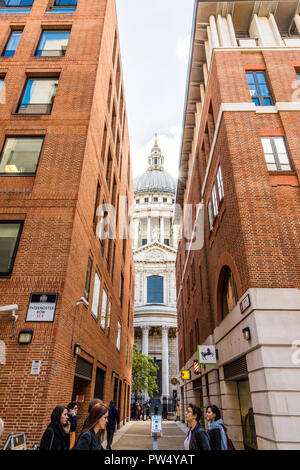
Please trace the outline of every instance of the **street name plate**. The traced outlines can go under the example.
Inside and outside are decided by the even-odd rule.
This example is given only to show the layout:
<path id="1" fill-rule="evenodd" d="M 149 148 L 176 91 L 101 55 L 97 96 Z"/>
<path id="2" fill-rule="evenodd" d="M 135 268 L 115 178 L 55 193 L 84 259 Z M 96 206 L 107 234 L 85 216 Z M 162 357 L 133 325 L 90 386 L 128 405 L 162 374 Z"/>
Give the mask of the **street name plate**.
<path id="1" fill-rule="evenodd" d="M 37 293 L 32 293 L 30 297 L 26 318 L 26 322 L 53 322 L 54 320 L 55 313 L 58 295 L 59 294 Z"/>
<path id="2" fill-rule="evenodd" d="M 31 375 L 39 375 L 40 373 L 42 361 L 38 360 L 34 360 L 33 362 L 32 360 Z"/>

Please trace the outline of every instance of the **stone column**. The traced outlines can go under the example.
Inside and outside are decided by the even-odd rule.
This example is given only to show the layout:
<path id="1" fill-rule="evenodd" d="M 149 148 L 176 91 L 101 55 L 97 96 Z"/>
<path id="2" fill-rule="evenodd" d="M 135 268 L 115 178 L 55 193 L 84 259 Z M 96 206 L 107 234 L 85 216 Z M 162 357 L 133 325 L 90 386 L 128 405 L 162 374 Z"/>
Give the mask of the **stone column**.
<path id="1" fill-rule="evenodd" d="M 134 248 L 137 248 L 138 246 L 139 229 L 139 219 L 135 219 L 134 222 Z"/>
<path id="2" fill-rule="evenodd" d="M 163 325 L 162 328 L 162 396 L 164 397 L 168 397 L 169 395 L 169 378 L 168 357 L 168 331 L 169 327 Z"/>
<path id="3" fill-rule="evenodd" d="M 234 28 L 231 14 L 228 14 L 227 17 L 227 21 L 230 37 L 232 46 L 234 47 L 238 47 L 238 43 L 237 42 Z"/>
<path id="4" fill-rule="evenodd" d="M 148 215 L 147 224 L 147 243 L 148 245 L 151 241 L 151 219 Z"/>
<path id="5" fill-rule="evenodd" d="M 142 326 L 142 354 L 148 355 L 148 342 L 149 330 L 149 326 Z"/>
<path id="6" fill-rule="evenodd" d="M 164 243 L 164 217 L 160 217 L 160 241 L 163 245 Z"/>
<path id="7" fill-rule="evenodd" d="M 174 224 L 173 227 L 173 248 L 177 249 L 178 242 L 177 241 L 177 225 Z"/>
<path id="8" fill-rule="evenodd" d="M 297 29 L 300 35 L 300 15 L 298 14 L 296 14 L 294 19 Z"/>
<path id="9" fill-rule="evenodd" d="M 212 43 L 212 48 L 215 48 L 220 47 L 219 39 L 218 34 L 215 17 L 212 14 L 209 19 L 211 35 Z"/>

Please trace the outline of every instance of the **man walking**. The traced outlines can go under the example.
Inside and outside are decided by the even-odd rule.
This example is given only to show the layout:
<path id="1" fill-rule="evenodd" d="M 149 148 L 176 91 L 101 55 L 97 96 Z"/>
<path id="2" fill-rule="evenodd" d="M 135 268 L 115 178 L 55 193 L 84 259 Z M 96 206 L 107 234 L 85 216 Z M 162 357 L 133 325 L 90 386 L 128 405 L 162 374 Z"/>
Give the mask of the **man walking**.
<path id="1" fill-rule="evenodd" d="M 106 449 L 111 450 L 112 450 L 111 447 L 115 430 L 116 426 L 116 424 L 119 424 L 120 420 L 119 414 L 118 411 L 115 406 L 114 401 L 110 401 L 109 410 L 109 414 L 107 426 L 107 445 Z"/>

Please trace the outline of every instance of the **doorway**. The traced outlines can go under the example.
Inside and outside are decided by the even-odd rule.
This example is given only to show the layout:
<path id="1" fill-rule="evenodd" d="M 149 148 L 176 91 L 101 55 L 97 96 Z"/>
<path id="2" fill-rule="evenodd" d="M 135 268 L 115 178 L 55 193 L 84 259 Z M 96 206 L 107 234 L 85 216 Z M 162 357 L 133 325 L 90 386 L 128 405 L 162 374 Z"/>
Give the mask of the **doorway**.
<path id="1" fill-rule="evenodd" d="M 242 423 L 243 439 L 245 450 L 257 450 L 257 442 L 255 425 L 253 408 L 252 404 L 250 388 L 248 379 L 237 381 L 237 386 L 239 399 L 241 419 Z"/>

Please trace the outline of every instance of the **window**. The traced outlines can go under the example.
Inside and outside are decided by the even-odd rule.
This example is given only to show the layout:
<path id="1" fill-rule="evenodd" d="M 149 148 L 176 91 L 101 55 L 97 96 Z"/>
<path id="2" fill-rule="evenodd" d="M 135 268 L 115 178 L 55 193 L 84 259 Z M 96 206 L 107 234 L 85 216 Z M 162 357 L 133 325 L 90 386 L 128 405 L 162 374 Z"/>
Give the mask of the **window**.
<path id="1" fill-rule="evenodd" d="M 298 80 L 300 80 L 300 71 L 298 71 L 296 72 Z"/>
<path id="2" fill-rule="evenodd" d="M 1 154 L 0 163 L 0 174 L 18 176 L 23 176 L 25 175 L 30 176 L 35 175 L 44 139 L 43 137 L 7 137 Z"/>
<path id="3" fill-rule="evenodd" d="M 52 8 L 51 7 L 51 12 L 56 13 L 71 13 L 75 11 L 76 11 L 77 1 L 78 0 L 54 0 L 54 4 Z"/>
<path id="4" fill-rule="evenodd" d="M 154 197 L 153 200 L 153 202 L 158 202 L 158 198 L 156 197 Z"/>
<path id="5" fill-rule="evenodd" d="M 17 112 L 20 114 L 48 114 L 51 112 L 58 84 L 58 78 L 33 78 L 27 80 L 21 101 Z"/>
<path id="6" fill-rule="evenodd" d="M 123 273 L 121 273 L 120 288 L 120 301 L 122 307 L 123 302 L 124 286 L 124 278 Z"/>
<path id="7" fill-rule="evenodd" d="M 144 198 L 144 203 L 148 203 L 149 202 L 149 198 Z"/>
<path id="8" fill-rule="evenodd" d="M 97 320 L 98 316 L 99 302 L 100 292 L 101 282 L 99 277 L 97 273 L 95 273 L 94 284 L 93 297 L 91 313 Z"/>
<path id="9" fill-rule="evenodd" d="M 292 169 L 288 154 L 286 147 L 284 137 L 265 137 L 261 139 L 263 148 L 268 170 L 271 171 L 292 171 Z"/>
<path id="10" fill-rule="evenodd" d="M 3 50 L 2 56 L 7 57 L 13 57 L 14 55 L 22 35 L 22 31 L 12 31 L 4 51 Z"/>
<path id="11" fill-rule="evenodd" d="M 258 106 L 268 106 L 273 104 L 271 95 L 267 81 L 265 72 L 249 72 L 246 74 L 250 93 L 253 103 Z"/>
<path id="12" fill-rule="evenodd" d="M 116 347 L 118 351 L 120 351 L 121 345 L 121 324 L 119 321 L 118 323 L 117 340 L 117 342 Z"/>
<path id="13" fill-rule="evenodd" d="M 97 185 L 96 194 L 94 211 L 93 224 L 95 234 L 97 235 L 96 230 L 97 232 L 97 226 L 99 221 L 100 203 L 100 193 L 101 189 L 99 181 L 98 181 Z"/>
<path id="14" fill-rule="evenodd" d="M 207 209 L 208 211 L 209 227 L 210 231 L 214 230 L 213 229 L 213 220 L 212 211 L 211 200 L 210 202 L 209 200 Z"/>
<path id="15" fill-rule="evenodd" d="M 164 244 L 168 246 L 169 246 L 169 239 L 164 239 Z"/>
<path id="16" fill-rule="evenodd" d="M 110 326 L 111 316 L 111 312 L 112 304 L 110 300 L 108 310 L 108 315 L 107 330 L 107 336 L 109 336 L 110 332 Z"/>
<path id="17" fill-rule="evenodd" d="M 236 304 L 238 300 L 236 284 L 233 275 L 232 271 L 227 267 L 223 275 L 222 290 L 222 319 L 233 309 Z"/>
<path id="18" fill-rule="evenodd" d="M 1 2 L 0 0 L 0 4 L 1 6 L 3 2 L 5 7 L 17 7 L 28 6 L 32 6 L 34 1 L 35 0 L 2 0 Z"/>
<path id="19" fill-rule="evenodd" d="M 64 56 L 65 54 L 70 35 L 70 31 L 50 31 L 44 30 L 42 34 L 35 56 L 40 57 L 47 57 Z"/>
<path id="20" fill-rule="evenodd" d="M 147 239 L 142 239 L 142 246 L 147 245 Z"/>
<path id="21" fill-rule="evenodd" d="M 224 197 L 223 179 L 222 176 L 221 166 L 219 165 L 217 173 L 217 183 L 218 189 L 219 199 L 220 203 Z"/>
<path id="22" fill-rule="evenodd" d="M 164 301 L 163 277 L 161 276 L 151 276 L 147 278 L 147 303 L 163 303 Z"/>
<path id="23" fill-rule="evenodd" d="M 105 375 L 105 371 L 104 371 L 97 367 L 96 370 L 95 390 L 94 391 L 94 398 L 97 398 L 103 400 L 104 398 L 104 393 L 103 395 L 104 389 Z"/>
<path id="24" fill-rule="evenodd" d="M 212 196 L 213 210 L 214 216 L 215 218 L 218 214 L 218 205 L 216 191 L 215 183 L 213 186 L 212 192 Z"/>
<path id="25" fill-rule="evenodd" d="M 101 314 L 101 320 L 100 324 L 101 328 L 105 331 L 106 318 L 107 306 L 107 293 L 105 289 L 103 289 L 102 301 Z"/>
<path id="26" fill-rule="evenodd" d="M 15 221 L 0 221 L 0 276 L 2 277 L 11 276 L 13 268 L 19 242 L 23 226 L 23 222 Z"/>
<path id="27" fill-rule="evenodd" d="M 163 198 L 163 203 L 167 203 L 167 198 Z"/>
<path id="28" fill-rule="evenodd" d="M 136 201 L 136 204 L 139 204 L 140 202 L 138 198 Z"/>
<path id="29" fill-rule="evenodd" d="M 88 261 L 88 265 L 87 269 L 85 286 L 84 295 L 85 299 L 88 301 L 89 299 L 90 285 L 92 268 L 93 262 L 91 258 L 89 256 Z"/>

